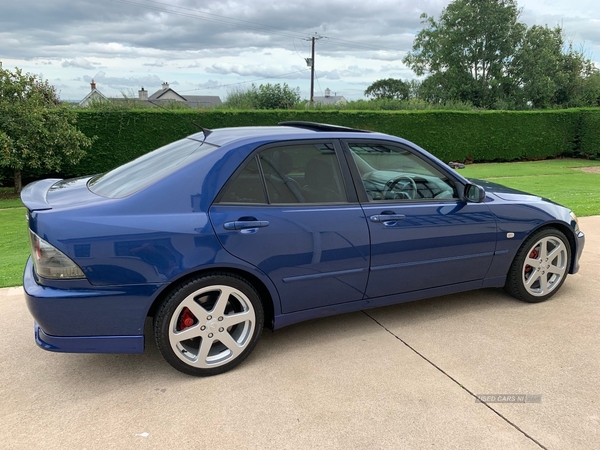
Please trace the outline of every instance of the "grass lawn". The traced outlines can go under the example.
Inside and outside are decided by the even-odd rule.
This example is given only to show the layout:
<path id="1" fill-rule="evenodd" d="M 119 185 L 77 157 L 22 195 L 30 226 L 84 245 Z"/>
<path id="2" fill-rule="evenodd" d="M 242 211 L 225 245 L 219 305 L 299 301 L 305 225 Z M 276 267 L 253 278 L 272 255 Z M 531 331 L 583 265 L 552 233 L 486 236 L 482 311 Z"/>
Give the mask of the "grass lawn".
<path id="1" fill-rule="evenodd" d="M 0 287 L 15 286 L 22 284 L 22 278 L 24 267 L 30 251 L 27 222 L 25 216 L 27 210 L 23 207 L 15 207 L 17 208 L 4 209 L 0 210 L 0 220 L 1 228 L 0 235 L 0 264 Z"/>
<path id="2" fill-rule="evenodd" d="M 547 198 L 572 209 L 579 216 L 600 215 L 600 161 L 564 159 L 527 162 L 475 164 L 469 165 L 458 173 L 468 178 L 484 179 Z M 587 173 L 576 169 L 584 167 L 597 167 L 598 173 Z"/>
<path id="3" fill-rule="evenodd" d="M 22 207 L 23 205 L 18 195 L 14 193 L 14 188 L 10 188 L 2 187 L 0 190 L 0 209 L 7 208 Z"/>
<path id="4" fill-rule="evenodd" d="M 24 267 L 30 252 L 27 222 L 25 217 L 26 211 L 18 195 L 13 192 L 13 188 L 1 187 L 0 193 L 0 287 L 17 286 L 22 284 L 22 279 Z"/>
<path id="5" fill-rule="evenodd" d="M 459 172 L 465 177 L 483 179 L 495 182 L 547 198 L 570 208 L 579 216 L 600 215 L 600 161 L 561 159 L 543 161 L 508 163 L 474 164 L 468 166 Z M 12 188 L 0 188 L 0 261 L 0 287 L 21 285 L 23 269 L 30 251 L 24 208 L 18 196 L 14 194 Z M 598 173 L 586 173 L 576 168 L 597 166 Z"/>

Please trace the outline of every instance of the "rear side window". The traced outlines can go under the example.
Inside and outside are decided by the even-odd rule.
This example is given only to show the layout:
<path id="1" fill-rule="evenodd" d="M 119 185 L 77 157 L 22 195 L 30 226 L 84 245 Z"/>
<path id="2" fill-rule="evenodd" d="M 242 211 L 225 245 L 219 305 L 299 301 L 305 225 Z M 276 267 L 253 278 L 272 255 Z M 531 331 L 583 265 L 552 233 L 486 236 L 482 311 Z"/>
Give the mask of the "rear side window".
<path id="1" fill-rule="evenodd" d="M 220 200 L 221 203 L 257 203 L 280 204 L 309 203 L 340 203 L 347 202 L 345 186 L 338 160 L 333 145 L 328 143 L 301 144 L 271 147 L 260 152 L 258 156 L 259 165 L 256 162 L 256 158 L 252 159 L 244 169 L 229 184 Z"/>
<path id="2" fill-rule="evenodd" d="M 254 157 L 246 166 L 243 170 L 230 184 L 221 199 L 221 202 L 230 203 L 267 203 L 263 186 L 256 161 Z"/>
<path id="3" fill-rule="evenodd" d="M 167 145 L 140 157 L 111 171 L 92 178 L 88 184 L 89 189 L 95 194 L 110 198 L 122 198 L 134 193 L 174 172 L 178 169 L 198 159 L 208 152 L 218 147 L 190 139 L 183 139 Z"/>

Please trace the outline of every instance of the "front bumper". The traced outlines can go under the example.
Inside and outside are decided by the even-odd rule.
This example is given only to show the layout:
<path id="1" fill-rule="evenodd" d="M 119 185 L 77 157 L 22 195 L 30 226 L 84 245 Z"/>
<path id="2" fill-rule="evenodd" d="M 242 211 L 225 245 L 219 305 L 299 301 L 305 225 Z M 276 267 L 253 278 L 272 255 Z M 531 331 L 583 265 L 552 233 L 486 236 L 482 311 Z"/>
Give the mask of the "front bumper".
<path id="1" fill-rule="evenodd" d="M 144 326 L 147 314 L 161 286 L 152 284 L 120 286 L 94 286 L 83 280 L 61 280 L 53 284 L 62 286 L 60 288 L 45 286 L 37 282 L 31 258 L 26 265 L 23 284 L 27 306 L 35 321 L 34 331 L 36 343 L 45 350 L 61 352 L 90 353 L 140 353 L 144 351 Z"/>
<path id="2" fill-rule="evenodd" d="M 580 267 L 579 263 L 585 244 L 585 236 L 583 232 L 579 231 L 576 237 L 576 251 L 573 256 L 572 263 L 569 273 L 574 274 L 578 272 Z"/>

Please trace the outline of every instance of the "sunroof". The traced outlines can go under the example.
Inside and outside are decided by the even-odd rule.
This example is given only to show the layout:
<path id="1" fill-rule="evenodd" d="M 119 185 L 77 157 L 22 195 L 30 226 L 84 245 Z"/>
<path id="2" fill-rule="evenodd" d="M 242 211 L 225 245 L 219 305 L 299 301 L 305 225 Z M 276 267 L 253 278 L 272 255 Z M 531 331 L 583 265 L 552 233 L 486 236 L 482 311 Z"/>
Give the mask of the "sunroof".
<path id="1" fill-rule="evenodd" d="M 313 122 L 297 121 L 287 121 L 285 122 L 281 122 L 277 125 L 283 126 L 287 126 L 300 128 L 312 130 L 317 131 L 327 131 L 352 132 L 371 133 L 367 130 L 356 129 L 337 125 L 325 124 Z"/>

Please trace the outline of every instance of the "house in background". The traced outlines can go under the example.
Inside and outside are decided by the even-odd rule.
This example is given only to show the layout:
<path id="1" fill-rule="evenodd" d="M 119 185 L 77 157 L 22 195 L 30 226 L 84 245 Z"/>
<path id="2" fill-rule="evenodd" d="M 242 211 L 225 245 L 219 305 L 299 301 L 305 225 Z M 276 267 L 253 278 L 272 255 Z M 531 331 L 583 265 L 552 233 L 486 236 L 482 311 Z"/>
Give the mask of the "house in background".
<path id="1" fill-rule="evenodd" d="M 169 101 L 184 102 L 189 106 L 193 108 L 213 108 L 217 105 L 221 104 L 220 96 L 209 96 L 189 95 L 183 96 L 179 94 L 171 88 L 170 88 L 168 83 L 164 82 L 162 85 L 162 89 L 151 95 L 147 100 L 156 101 Z M 140 100 L 142 94 L 143 88 L 140 92 Z"/>
<path id="2" fill-rule="evenodd" d="M 91 103 L 96 102 L 109 101 L 109 99 L 105 96 L 96 88 L 96 84 L 93 78 L 90 84 L 91 86 L 91 90 L 79 103 L 79 107 L 88 107 Z"/>
<path id="3" fill-rule="evenodd" d="M 188 95 L 184 96 L 179 94 L 169 86 L 166 82 L 162 84 L 162 88 L 149 96 L 147 91 L 142 87 L 138 92 L 138 98 L 129 98 L 125 97 L 119 98 L 109 98 L 103 95 L 96 87 L 96 83 L 92 79 L 91 86 L 91 91 L 79 104 L 80 107 L 86 107 L 95 101 L 124 102 L 135 102 L 135 106 L 148 107 L 164 106 L 172 102 L 177 102 L 185 105 L 191 108 L 212 108 L 222 103 L 219 96 L 208 96 Z"/>
<path id="4" fill-rule="evenodd" d="M 317 103 L 327 105 L 333 105 L 337 104 L 341 105 L 345 105 L 348 101 L 342 96 L 337 96 L 335 92 L 332 97 L 330 88 L 326 88 L 324 96 L 314 96 L 314 103 L 317 104 Z"/>

